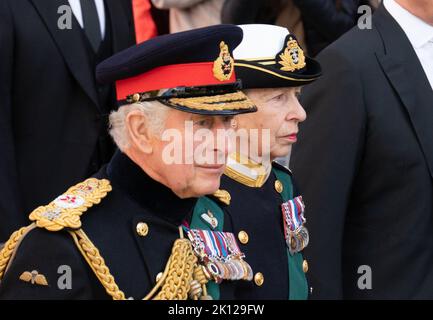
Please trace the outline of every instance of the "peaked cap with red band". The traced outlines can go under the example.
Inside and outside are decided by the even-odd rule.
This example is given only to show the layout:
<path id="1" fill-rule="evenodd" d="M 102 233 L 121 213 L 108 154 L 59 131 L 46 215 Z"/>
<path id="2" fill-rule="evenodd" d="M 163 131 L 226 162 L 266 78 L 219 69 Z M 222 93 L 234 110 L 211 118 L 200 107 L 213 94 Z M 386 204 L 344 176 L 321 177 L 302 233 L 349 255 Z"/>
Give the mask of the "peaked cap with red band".
<path id="1" fill-rule="evenodd" d="M 100 83 L 111 83 L 115 82 L 118 102 L 124 104 L 155 100 L 175 109 L 193 113 L 220 115 L 230 115 L 257 111 L 254 105 L 240 90 L 240 81 L 237 81 L 234 70 L 233 49 L 241 42 L 243 33 L 240 27 L 233 25 L 216 25 L 157 37 L 122 51 L 99 64 L 96 71 L 97 79 Z"/>

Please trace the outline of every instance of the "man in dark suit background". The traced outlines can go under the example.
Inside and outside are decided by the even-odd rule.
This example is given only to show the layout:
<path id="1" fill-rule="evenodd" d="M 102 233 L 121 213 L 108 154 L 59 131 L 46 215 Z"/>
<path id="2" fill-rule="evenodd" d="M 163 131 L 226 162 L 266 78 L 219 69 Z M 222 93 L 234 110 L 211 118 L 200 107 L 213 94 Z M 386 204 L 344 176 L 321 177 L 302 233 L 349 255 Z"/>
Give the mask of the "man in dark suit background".
<path id="1" fill-rule="evenodd" d="M 309 278 L 313 286 L 312 298 L 327 299 L 433 299 L 433 17 L 433 7 L 431 0 L 385 0 L 374 15 L 372 29 L 366 30 L 354 29 L 322 52 L 318 59 L 323 67 L 324 78 L 305 89 L 303 101 L 308 117 L 300 132 L 299 142 L 294 148 L 291 162 L 294 173 L 304 197 L 311 240 L 306 256 L 310 262 Z"/>
<path id="2" fill-rule="evenodd" d="M 107 134 L 107 115 L 115 103 L 114 91 L 111 86 L 98 85 L 95 80 L 94 71 L 97 63 L 134 43 L 131 0 L 0 0 L 0 155 L 0 243 L 8 238 L 10 233 L 25 223 L 29 211 L 55 197 L 59 190 L 77 182 L 97 171 L 101 165 L 109 160 L 114 150 L 113 145 Z M 65 5 L 71 6 L 72 24 L 70 29 L 59 28 L 59 20 L 65 12 L 58 9 Z"/>

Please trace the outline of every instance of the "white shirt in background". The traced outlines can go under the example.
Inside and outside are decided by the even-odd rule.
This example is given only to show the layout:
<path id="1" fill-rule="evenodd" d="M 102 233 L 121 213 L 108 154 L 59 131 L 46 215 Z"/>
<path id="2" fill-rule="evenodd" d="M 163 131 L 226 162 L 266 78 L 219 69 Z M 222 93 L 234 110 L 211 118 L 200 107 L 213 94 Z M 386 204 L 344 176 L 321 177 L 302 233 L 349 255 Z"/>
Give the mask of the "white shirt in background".
<path id="1" fill-rule="evenodd" d="M 89 1 L 95 1 L 95 3 L 99 19 L 99 22 L 101 30 L 102 39 L 104 39 L 105 35 L 105 19 L 106 19 L 105 15 L 104 0 L 86 0 Z M 83 28 L 83 20 L 81 8 L 80 0 L 68 0 L 71 7 L 73 13 L 81 27 Z"/>
<path id="2" fill-rule="evenodd" d="M 398 23 L 404 31 L 412 45 L 420 61 L 430 84 L 433 90 L 433 26 L 425 22 L 408 11 L 395 2 L 395 0 L 384 0 L 385 8 Z"/>

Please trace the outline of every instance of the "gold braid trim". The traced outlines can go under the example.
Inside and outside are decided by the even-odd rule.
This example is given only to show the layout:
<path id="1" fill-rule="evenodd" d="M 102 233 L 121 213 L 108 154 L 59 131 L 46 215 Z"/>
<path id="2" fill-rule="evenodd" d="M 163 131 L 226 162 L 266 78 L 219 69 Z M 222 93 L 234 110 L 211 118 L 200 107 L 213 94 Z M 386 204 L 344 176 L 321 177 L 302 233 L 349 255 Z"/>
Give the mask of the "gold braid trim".
<path id="1" fill-rule="evenodd" d="M 183 238 L 176 240 L 173 246 L 172 253 L 167 264 L 163 275 L 156 285 L 152 290 L 143 300 L 149 300 L 154 296 L 157 290 L 161 288 L 160 292 L 154 297 L 154 300 L 187 300 L 194 279 L 204 286 L 207 281 L 197 263 L 197 259 L 193 251 L 189 240 Z M 83 229 L 68 231 L 72 237 L 78 249 L 108 294 L 115 300 L 125 300 L 125 294 L 120 290 L 99 251 L 87 236 Z M 0 252 L 0 279 L 1 281 L 7 267 L 10 263 L 21 241 L 37 225 L 33 224 L 29 226 L 24 227 L 13 233 Z M 201 292 L 195 294 L 197 299 Z"/>
<path id="2" fill-rule="evenodd" d="M 44 228 L 50 231 L 57 231 L 67 228 L 80 252 L 108 294 L 115 300 L 125 300 L 125 294 L 120 290 L 99 251 L 82 229 L 74 229 L 74 227 L 81 226 L 80 215 L 93 205 L 99 203 L 111 189 L 109 181 L 105 180 L 90 179 L 68 190 L 66 202 L 75 196 L 82 197 L 75 208 L 62 208 L 64 203 L 60 203 L 59 215 L 52 211 L 45 211 L 41 209 L 55 209 L 59 207 L 55 200 L 49 206 L 41 207 L 33 212 L 31 216 L 36 222 L 13 233 L 0 252 L 0 281 L 11 262 L 20 243 L 26 234 L 35 228 Z M 197 258 L 194 253 L 190 241 L 184 238 L 182 229 L 180 227 L 180 234 L 181 238 L 176 240 L 173 246 L 171 255 L 168 261 L 163 275 L 156 285 L 144 300 L 152 299 L 153 295 L 155 300 L 187 300 L 194 280 L 203 286 L 203 276 L 198 276 L 197 265 Z M 195 290 L 191 297 L 198 299 L 201 294 L 201 290 Z M 161 288 L 160 292 L 156 293 Z"/>
<path id="3" fill-rule="evenodd" d="M 173 247 L 172 254 L 168 262 L 169 270 L 166 280 L 160 292 L 154 300 L 187 300 L 193 276 L 194 267 L 197 262 L 197 259 L 192 250 L 190 241 L 184 239 L 177 239 Z"/>
<path id="4" fill-rule="evenodd" d="M 197 259 L 193 251 L 189 240 L 180 238 L 176 240 L 173 246 L 171 255 L 167 264 L 163 275 L 151 292 L 143 299 L 146 300 L 152 299 L 158 289 L 162 287 L 159 293 L 154 298 L 154 300 L 187 300 L 191 287 L 191 283 L 193 280 L 193 276 L 194 270 L 197 265 Z"/>
<path id="5" fill-rule="evenodd" d="M 177 105 L 195 109 L 198 110 L 205 110 L 216 111 L 229 110 L 248 109 L 252 109 L 256 106 L 248 99 L 246 95 L 240 91 L 238 92 L 220 95 L 213 96 L 209 96 L 186 98 L 173 98 L 169 99 L 169 102 Z"/>
<path id="6" fill-rule="evenodd" d="M 13 233 L 10 238 L 5 244 L 3 248 L 0 252 L 0 280 L 2 279 L 8 266 L 12 260 L 20 243 L 27 233 L 34 229 L 35 225 L 33 224 L 26 227 L 24 227 Z"/>
<path id="7" fill-rule="evenodd" d="M 105 179 L 100 180 L 95 178 L 91 178 L 70 188 L 63 194 L 46 206 L 37 207 L 29 216 L 30 220 L 35 221 L 38 227 L 47 229 L 49 231 L 59 231 L 65 228 L 72 229 L 77 229 L 81 227 L 80 216 L 92 206 L 100 203 L 101 201 L 112 189 L 109 181 Z"/>
<path id="8" fill-rule="evenodd" d="M 116 283 L 114 278 L 111 274 L 109 269 L 106 265 L 104 260 L 96 247 L 90 240 L 82 229 L 77 230 L 73 230 L 69 231 L 75 242 L 78 248 L 89 265 L 101 283 L 104 287 L 107 293 L 115 300 L 125 300 L 125 295 L 119 288 Z"/>
<path id="9" fill-rule="evenodd" d="M 153 298 L 155 300 L 186 300 L 191 289 L 191 284 L 193 280 L 194 271 L 197 267 L 197 259 L 192 249 L 190 241 L 186 239 L 177 239 L 173 245 L 172 252 L 162 277 L 151 291 L 143 300 L 149 300 Z M 125 295 L 119 288 L 104 261 L 98 250 L 84 232 L 81 228 L 80 230 L 73 230 L 69 231 L 81 253 L 109 295 L 115 300 L 125 300 Z M 204 280 L 200 278 L 200 285 Z M 161 288 L 158 294 L 156 293 Z"/>

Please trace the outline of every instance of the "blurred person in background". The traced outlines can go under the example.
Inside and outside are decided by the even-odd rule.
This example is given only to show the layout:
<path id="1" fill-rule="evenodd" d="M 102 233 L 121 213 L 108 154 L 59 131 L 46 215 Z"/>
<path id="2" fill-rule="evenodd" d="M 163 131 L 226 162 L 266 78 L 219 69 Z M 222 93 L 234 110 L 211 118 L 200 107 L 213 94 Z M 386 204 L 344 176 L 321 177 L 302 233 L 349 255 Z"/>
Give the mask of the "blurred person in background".
<path id="1" fill-rule="evenodd" d="M 0 147 L 2 151 L 0 162 L 0 241 L 4 241 L 12 231 L 23 225 L 30 210 L 53 199 L 59 191 L 94 173 L 112 157 L 114 146 L 107 132 L 108 114 L 115 104 L 114 92 L 111 85 L 97 85 L 94 74 L 96 64 L 114 53 L 135 43 L 132 16 L 131 0 L 24 0 L 20 1 L 0 0 Z"/>
<path id="2" fill-rule="evenodd" d="M 356 25 L 358 18 L 358 7 L 368 3 L 364 0 L 293 0 L 301 12 L 305 30 L 308 51 L 311 56 L 316 56 L 322 50 Z"/>
<path id="3" fill-rule="evenodd" d="M 171 33 L 189 30 L 196 28 L 214 25 L 221 23 L 221 10 L 224 0 L 151 0 L 154 6 L 159 9 L 169 9 L 169 29 Z"/>
<path id="4" fill-rule="evenodd" d="M 238 24 L 257 23 L 273 24 L 285 27 L 292 31 L 296 36 L 299 42 L 306 50 L 310 56 L 315 56 L 324 48 L 353 27 L 357 21 L 357 10 L 360 5 L 364 4 L 364 0 L 275 0 L 268 1 L 262 0 L 226 0 L 222 12 L 222 22 Z"/>
<path id="5" fill-rule="evenodd" d="M 299 142 L 294 146 L 291 162 L 292 168 L 307 205 L 311 242 L 307 253 L 310 263 L 310 279 L 314 288 L 312 298 L 326 299 L 433 299 L 433 293 L 433 85 L 433 6 L 431 0 L 385 0 L 373 16 L 372 29 L 354 29 L 323 51 L 318 57 L 323 69 L 323 78 L 306 87 L 301 100 L 309 117 L 301 127 Z"/>

